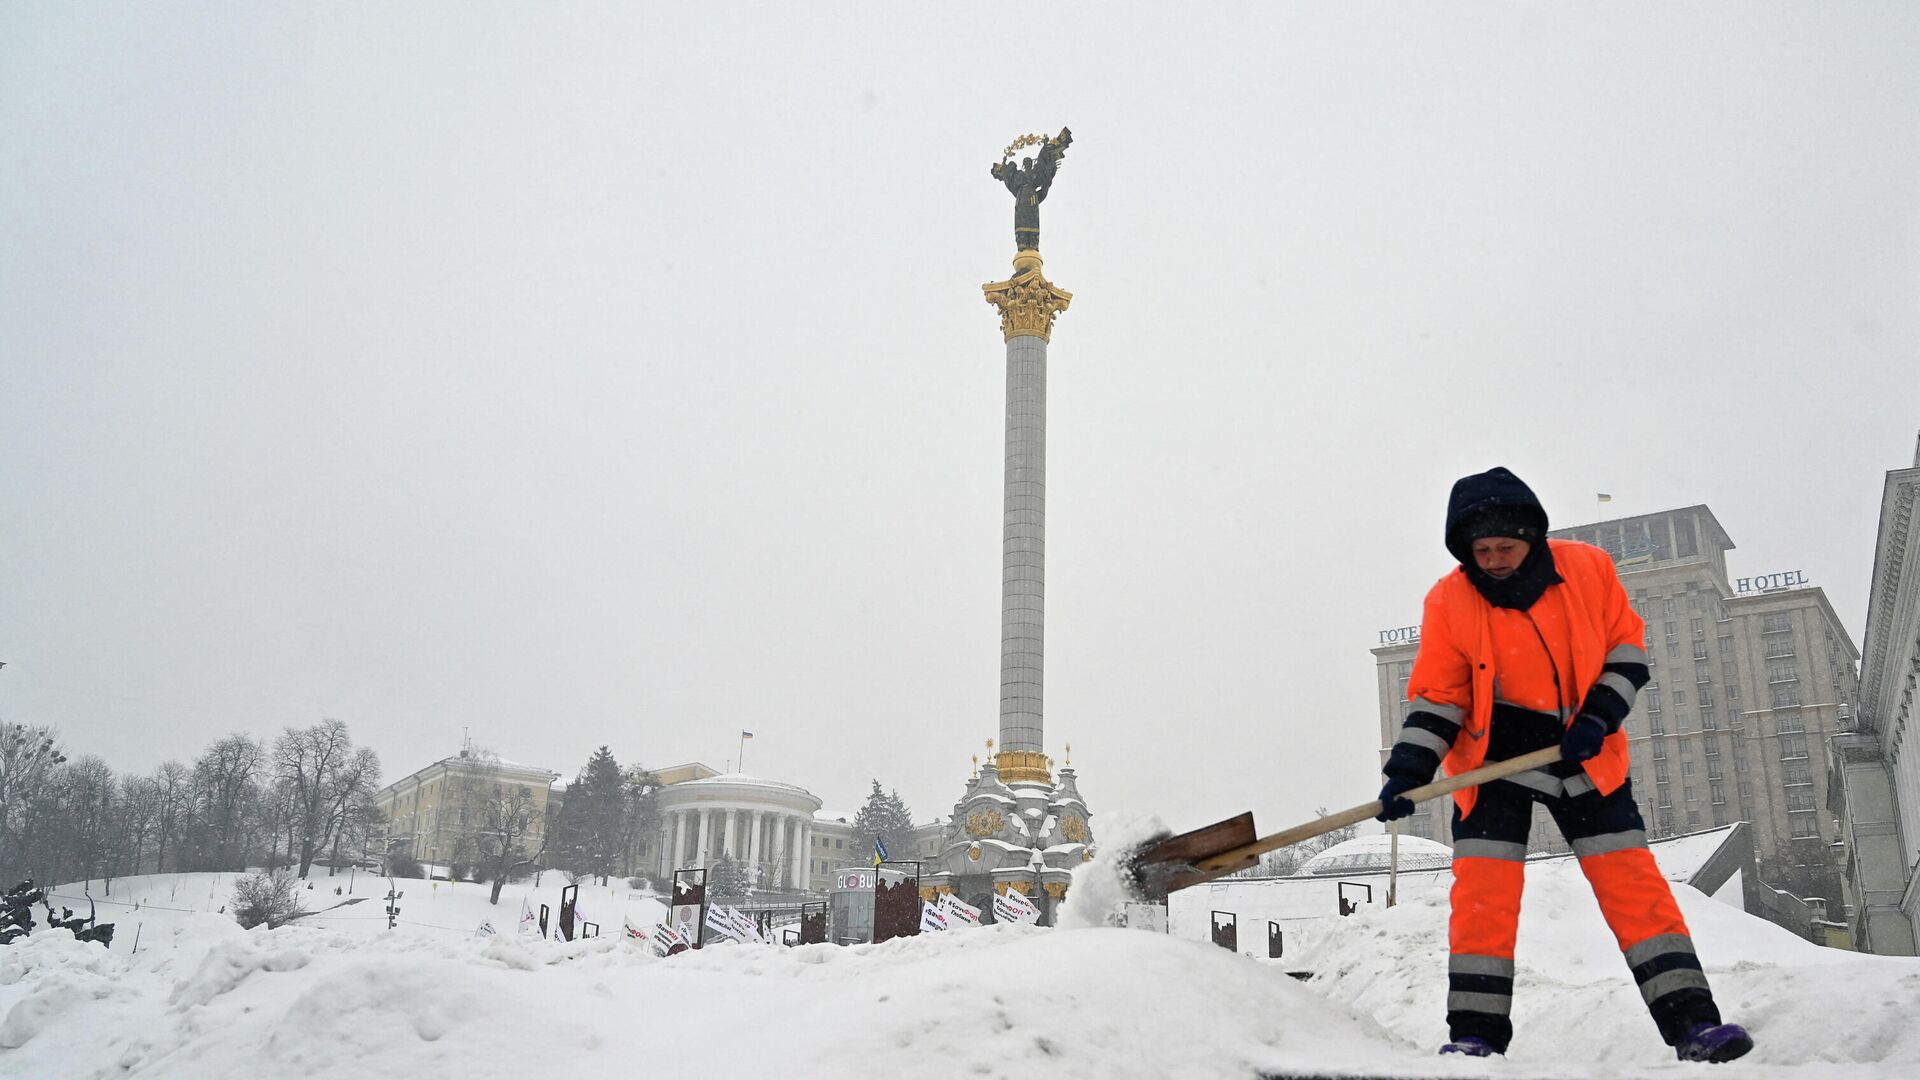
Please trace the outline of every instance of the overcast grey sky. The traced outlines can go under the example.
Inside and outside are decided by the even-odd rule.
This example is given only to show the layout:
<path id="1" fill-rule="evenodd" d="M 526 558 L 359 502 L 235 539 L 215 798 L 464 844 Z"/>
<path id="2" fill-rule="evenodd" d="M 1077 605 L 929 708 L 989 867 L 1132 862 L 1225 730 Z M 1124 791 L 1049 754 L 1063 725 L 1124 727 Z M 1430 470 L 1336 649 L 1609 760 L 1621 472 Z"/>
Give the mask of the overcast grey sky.
<path id="1" fill-rule="evenodd" d="M 1449 482 L 1498 462 L 1533 483 L 1557 524 L 1611 516 L 1707 502 L 1733 537 L 1735 574 L 1803 568 L 1860 638 L 1882 472 L 1911 463 L 1920 410 L 1920 9 L 1910 4 L 905 5 L 13 3 L 0 4 L 0 718 L 58 724 L 69 748 L 142 772 L 227 734 L 342 718 L 397 777 L 474 740 L 570 776 L 601 742 L 625 762 L 726 764 L 749 728 L 748 771 L 800 784 L 850 810 L 876 776 L 924 817 L 947 813 L 998 715 L 1003 342 L 978 286 L 1009 271 L 1011 198 L 986 171 L 1014 135 L 1072 125 L 1076 140 L 1041 216 L 1048 275 L 1076 296 L 1050 347 L 1047 744 L 1072 748 L 1093 811 L 1153 810 L 1180 828 L 1251 808 L 1269 830 L 1376 791 L 1375 631 L 1416 621 L 1424 589 L 1449 566 L 1439 528 Z"/>

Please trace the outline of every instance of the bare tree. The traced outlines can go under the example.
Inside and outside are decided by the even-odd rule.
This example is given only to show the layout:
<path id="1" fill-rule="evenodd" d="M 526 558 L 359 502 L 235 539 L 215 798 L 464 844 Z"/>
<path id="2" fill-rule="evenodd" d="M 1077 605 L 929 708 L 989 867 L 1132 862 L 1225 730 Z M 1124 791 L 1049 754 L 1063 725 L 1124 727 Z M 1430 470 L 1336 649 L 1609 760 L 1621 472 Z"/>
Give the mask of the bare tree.
<path id="1" fill-rule="evenodd" d="M 195 771 L 207 839 L 205 856 L 213 869 L 243 869 L 251 831 L 249 813 L 258 801 L 258 784 L 265 761 L 265 750 L 260 743 L 243 734 L 237 733 L 218 740 L 196 761 Z"/>
<path id="2" fill-rule="evenodd" d="M 51 772 L 67 759 L 58 747 L 57 733 L 50 727 L 0 722 L 0 875 L 9 880 L 22 875 L 30 864 L 19 856 L 25 849 L 24 819 L 30 806 L 44 796 Z"/>
<path id="3" fill-rule="evenodd" d="M 344 817 L 347 806 L 362 787 L 378 779 L 378 758 L 368 750 L 355 751 L 346 723 L 329 718 L 306 729 L 287 728 L 274 744 L 272 769 L 275 779 L 286 787 L 290 859 L 297 845 L 298 876 L 306 877 L 317 852 L 325 847 Z"/>
<path id="4" fill-rule="evenodd" d="M 154 826 L 155 850 L 154 868 L 156 873 L 166 873 L 168 868 L 166 861 L 169 845 L 177 836 L 189 811 L 190 774 L 183 764 L 169 760 L 161 765 L 151 779 L 156 800 L 156 814 Z"/>
<path id="5" fill-rule="evenodd" d="M 109 858 L 113 837 L 113 816 L 116 788 L 113 772 L 104 760 L 94 755 L 86 755 L 64 766 L 63 773 L 67 802 L 65 821 L 69 831 L 72 850 L 77 857 L 84 877 L 102 876 L 110 882 L 112 871 Z"/>
<path id="6" fill-rule="evenodd" d="M 147 842 L 156 830 L 160 807 L 160 795 L 158 782 L 150 777 L 127 776 L 121 779 L 115 830 L 117 840 L 113 863 L 120 874 L 136 876 L 140 874 Z"/>

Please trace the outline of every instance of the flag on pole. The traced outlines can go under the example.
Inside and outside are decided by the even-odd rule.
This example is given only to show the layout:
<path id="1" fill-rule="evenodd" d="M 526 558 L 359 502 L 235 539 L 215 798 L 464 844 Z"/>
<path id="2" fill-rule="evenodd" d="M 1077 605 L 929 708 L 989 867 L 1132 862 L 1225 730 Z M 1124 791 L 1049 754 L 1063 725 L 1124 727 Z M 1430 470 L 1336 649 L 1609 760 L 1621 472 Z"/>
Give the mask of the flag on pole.
<path id="1" fill-rule="evenodd" d="M 997 921 L 1028 923 L 1036 922 L 1040 912 L 1024 894 L 1014 889 L 1009 889 L 1004 893 L 996 895 L 993 902 L 994 915 Z"/>
<path id="2" fill-rule="evenodd" d="M 743 740 L 750 739 L 754 737 L 752 732 L 747 730 L 742 730 L 740 736 Z"/>
<path id="3" fill-rule="evenodd" d="M 979 925 L 981 913 L 980 909 L 960 900 L 955 893 L 941 893 L 939 897 L 939 901 L 950 917 L 950 922 L 968 925 Z"/>
<path id="4" fill-rule="evenodd" d="M 1605 503 L 1612 501 L 1612 495 L 1604 493 L 1597 493 L 1596 498 L 1597 502 Z"/>
<path id="5" fill-rule="evenodd" d="M 740 941 L 765 942 L 754 919 L 732 906 L 727 906 L 726 911 L 728 920 L 733 925 Z"/>
<path id="6" fill-rule="evenodd" d="M 656 954 L 664 957 L 678 951 L 685 951 L 691 939 L 665 922 L 655 926 L 648 936 L 652 947 Z"/>
<path id="7" fill-rule="evenodd" d="M 876 836 L 874 840 L 874 864 L 876 868 L 890 857 L 883 838 Z"/>
<path id="8" fill-rule="evenodd" d="M 941 907 L 932 902 L 923 901 L 922 910 L 922 915 L 919 928 L 923 931 L 943 931 L 949 929 L 949 922 L 947 914 Z"/>

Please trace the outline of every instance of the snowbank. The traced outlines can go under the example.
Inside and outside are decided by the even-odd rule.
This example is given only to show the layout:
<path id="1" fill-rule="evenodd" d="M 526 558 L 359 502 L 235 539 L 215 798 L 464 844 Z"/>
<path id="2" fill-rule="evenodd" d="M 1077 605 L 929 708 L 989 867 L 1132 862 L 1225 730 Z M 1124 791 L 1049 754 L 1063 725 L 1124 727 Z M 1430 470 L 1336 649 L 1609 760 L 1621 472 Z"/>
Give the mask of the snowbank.
<path id="1" fill-rule="evenodd" d="M 492 909 L 474 885 L 415 900 L 424 882 L 406 882 L 401 927 L 388 932 L 379 900 L 338 908 L 331 919 L 245 932 L 217 913 L 161 910 L 157 902 L 123 912 L 112 952 L 45 929 L 0 953 L 0 1077 L 301 1078 L 354 1080 L 429 1075 L 488 1080 L 618 1069 L 707 1077 L 822 1077 L 858 1073 L 1001 1077 L 1240 1077 L 1293 1073 L 1603 1077 L 1701 1075 L 1661 1047 L 1582 880 L 1572 867 L 1531 869 L 1523 919 L 1513 1058 L 1488 1064 L 1434 1058 L 1443 1034 L 1446 901 L 1437 889 L 1324 925 L 1276 963 L 1179 937 L 1112 928 L 981 927 L 869 946 L 721 946 L 660 960 L 617 932 L 624 890 L 583 889 L 583 903 L 610 928 L 603 938 L 563 943 L 516 935 L 519 893 Z M 1920 1035 L 1907 1020 L 1920 996 L 1920 963 L 1823 950 L 1682 886 L 1677 891 L 1728 1014 L 1752 1027 L 1760 1046 L 1746 1061 L 1712 1069 L 1712 1077 L 1905 1077 L 1920 1069 Z M 205 880 L 148 879 L 141 896 L 207 894 Z M 476 912 L 491 916 L 499 934 L 475 938 Z M 144 920 L 140 952 L 131 951 L 133 921 Z M 1307 983 L 1284 974 L 1302 967 L 1317 974 Z"/>

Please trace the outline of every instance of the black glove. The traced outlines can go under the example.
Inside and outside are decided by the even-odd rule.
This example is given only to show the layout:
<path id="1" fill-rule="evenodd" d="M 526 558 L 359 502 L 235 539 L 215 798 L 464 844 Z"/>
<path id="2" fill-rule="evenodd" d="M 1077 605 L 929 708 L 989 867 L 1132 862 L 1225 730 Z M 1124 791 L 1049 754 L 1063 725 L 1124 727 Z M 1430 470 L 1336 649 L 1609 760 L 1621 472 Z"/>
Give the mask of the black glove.
<path id="1" fill-rule="evenodd" d="M 1582 713 L 1576 717 L 1564 734 L 1561 745 L 1562 756 L 1565 761 L 1576 763 L 1591 759 L 1600 752 L 1604 740 L 1610 733 L 1608 725 L 1604 719 L 1589 713 Z"/>
<path id="2" fill-rule="evenodd" d="M 1417 779 L 1403 776 L 1389 776 L 1380 793 L 1379 800 L 1383 808 L 1376 820 L 1386 822 L 1409 816 L 1415 812 L 1415 804 L 1402 796 L 1404 793 L 1422 785 Z"/>

